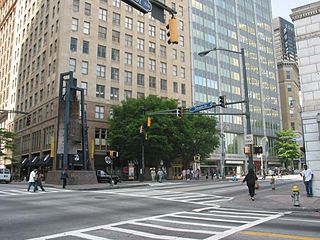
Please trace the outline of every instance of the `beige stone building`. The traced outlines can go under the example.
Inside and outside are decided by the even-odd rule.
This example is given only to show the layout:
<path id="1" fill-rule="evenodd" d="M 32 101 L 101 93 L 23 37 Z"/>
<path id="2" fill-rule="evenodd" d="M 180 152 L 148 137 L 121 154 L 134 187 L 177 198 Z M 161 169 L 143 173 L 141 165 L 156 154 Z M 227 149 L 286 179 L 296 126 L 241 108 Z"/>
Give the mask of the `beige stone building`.
<path id="1" fill-rule="evenodd" d="M 70 0 L 66 1 L 34 0 L 17 1 L 15 19 L 14 45 L 12 48 L 11 75 L 7 77 L 7 85 L 15 92 L 9 97 L 15 105 L 14 109 L 30 113 L 30 117 L 17 114 L 12 122 L 14 131 L 20 136 L 15 157 L 22 162 L 22 169 L 27 170 L 34 162 L 47 161 L 52 145 L 52 138 L 56 142 L 58 115 L 58 98 L 60 73 L 72 71 L 77 81 L 77 86 L 85 89 L 85 108 L 87 112 L 88 125 L 89 153 L 93 150 L 90 142 L 94 142 L 94 158 L 102 158 L 106 155 L 107 122 L 111 107 L 120 103 L 127 98 L 136 98 L 151 95 L 176 99 L 184 106 L 191 106 L 191 89 L 189 35 L 188 20 L 188 1 L 184 0 L 168 5 L 176 9 L 180 36 L 179 45 L 167 45 L 166 25 L 152 18 L 150 14 L 142 14 L 130 6 L 119 0 Z M 53 165 L 47 164 L 50 168 L 55 169 L 59 168 L 54 158 Z M 91 166 L 95 166 L 94 159 L 90 158 Z M 166 22 L 170 16 L 166 13 Z"/>

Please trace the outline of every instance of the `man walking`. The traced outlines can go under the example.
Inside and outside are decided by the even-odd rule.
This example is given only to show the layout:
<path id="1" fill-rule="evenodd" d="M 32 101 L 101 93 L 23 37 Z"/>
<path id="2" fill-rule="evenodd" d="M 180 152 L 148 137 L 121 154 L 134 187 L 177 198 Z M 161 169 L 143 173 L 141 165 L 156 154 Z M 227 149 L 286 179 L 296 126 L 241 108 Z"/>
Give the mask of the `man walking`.
<path id="1" fill-rule="evenodd" d="M 254 201 L 255 190 L 255 186 L 256 182 L 258 179 L 256 175 L 252 169 L 250 169 L 248 173 L 243 180 L 243 184 L 245 182 L 247 183 L 248 191 L 249 189 L 249 194 L 251 198 L 252 201 Z"/>
<path id="2" fill-rule="evenodd" d="M 300 175 L 304 178 L 303 179 L 306 189 L 307 195 L 307 197 L 312 197 L 313 195 L 312 188 L 312 184 L 313 174 L 311 169 L 306 165 L 304 165 L 304 169 L 301 173 Z"/>
<path id="3" fill-rule="evenodd" d="M 63 182 L 62 188 L 64 189 L 66 187 L 68 175 L 67 168 L 63 168 L 65 169 L 61 172 L 61 178 L 60 178 Z"/>
<path id="4" fill-rule="evenodd" d="M 37 169 L 34 169 L 34 170 L 30 172 L 28 183 L 28 187 L 27 189 L 28 193 L 30 191 L 30 187 L 33 186 L 34 193 L 35 192 L 37 187 L 36 184 L 36 175 Z"/>

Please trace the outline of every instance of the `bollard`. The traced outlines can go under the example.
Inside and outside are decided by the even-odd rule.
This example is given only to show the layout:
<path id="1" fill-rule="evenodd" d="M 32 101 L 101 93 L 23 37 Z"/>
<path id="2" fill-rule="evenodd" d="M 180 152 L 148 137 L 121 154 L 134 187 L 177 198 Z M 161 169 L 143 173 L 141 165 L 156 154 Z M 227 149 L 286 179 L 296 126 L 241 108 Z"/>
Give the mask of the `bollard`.
<path id="1" fill-rule="evenodd" d="M 292 188 L 292 194 L 291 196 L 293 201 L 293 205 L 296 206 L 300 206 L 299 195 L 300 195 L 299 188 L 297 185 L 294 185 Z"/>

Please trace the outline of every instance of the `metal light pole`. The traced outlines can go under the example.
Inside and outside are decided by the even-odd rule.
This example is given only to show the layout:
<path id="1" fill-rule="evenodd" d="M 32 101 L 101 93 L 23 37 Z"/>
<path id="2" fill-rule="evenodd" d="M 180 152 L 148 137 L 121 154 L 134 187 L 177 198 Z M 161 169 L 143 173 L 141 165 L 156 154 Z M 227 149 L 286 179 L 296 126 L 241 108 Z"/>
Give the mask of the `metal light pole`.
<path id="1" fill-rule="evenodd" d="M 242 59 L 242 68 L 243 74 L 244 88 L 245 100 L 244 98 L 245 106 L 245 112 L 247 128 L 247 135 L 251 135 L 252 133 L 251 126 L 250 113 L 249 102 L 248 85 L 246 68 L 244 48 L 241 48 L 241 51 L 237 51 L 221 48 L 215 48 L 208 50 L 198 53 L 198 55 L 202 57 L 213 51 L 222 51 L 229 52 L 237 54 L 240 54 Z M 248 155 L 249 165 L 249 170 L 254 170 L 253 160 L 252 149 L 252 144 L 249 144 L 250 152 Z"/>

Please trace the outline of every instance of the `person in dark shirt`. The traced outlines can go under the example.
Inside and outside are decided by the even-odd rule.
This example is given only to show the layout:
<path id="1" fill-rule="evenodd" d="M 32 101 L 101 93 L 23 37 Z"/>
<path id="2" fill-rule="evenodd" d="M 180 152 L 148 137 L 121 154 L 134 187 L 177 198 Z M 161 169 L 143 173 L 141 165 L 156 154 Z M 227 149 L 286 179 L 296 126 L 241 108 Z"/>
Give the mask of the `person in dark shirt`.
<path id="1" fill-rule="evenodd" d="M 67 183 L 68 173 L 67 168 L 65 168 L 61 173 L 61 177 L 59 178 L 63 181 L 62 185 L 62 188 L 65 188 Z"/>
<path id="2" fill-rule="evenodd" d="M 251 168 L 245 177 L 243 181 L 243 183 L 245 182 L 247 183 L 248 191 L 249 189 L 249 194 L 251 198 L 252 201 L 254 201 L 255 190 L 255 186 L 256 182 L 258 179 L 256 175 L 252 169 Z"/>

